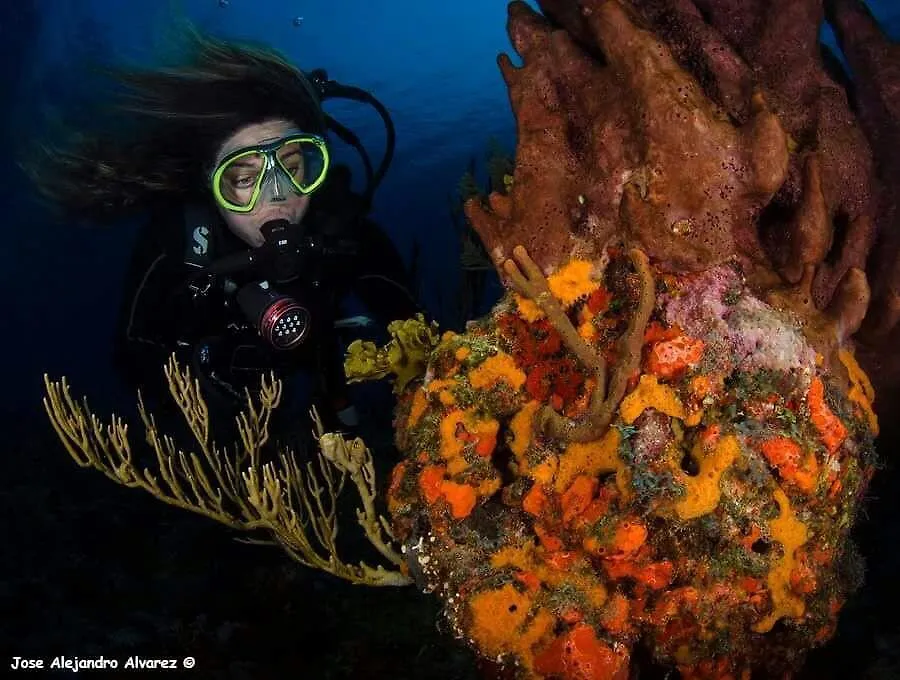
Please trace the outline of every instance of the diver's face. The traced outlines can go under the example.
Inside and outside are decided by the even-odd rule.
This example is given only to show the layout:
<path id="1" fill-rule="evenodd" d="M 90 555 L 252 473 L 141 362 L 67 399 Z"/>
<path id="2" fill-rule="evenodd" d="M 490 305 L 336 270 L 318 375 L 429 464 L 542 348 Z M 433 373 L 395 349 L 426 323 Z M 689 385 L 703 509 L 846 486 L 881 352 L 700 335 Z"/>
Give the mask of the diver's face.
<path id="1" fill-rule="evenodd" d="M 292 223 L 297 224 L 302 220 L 309 207 L 309 196 L 287 190 L 276 198 L 262 196 L 251 212 L 243 213 L 231 212 L 219 206 L 219 211 L 230 230 L 250 246 L 257 247 L 263 245 L 264 239 L 260 229 L 267 222 L 277 219 L 285 219 Z M 274 120 L 246 126 L 238 130 L 221 145 L 216 156 L 216 162 L 236 149 L 267 143 L 283 137 L 296 130 L 296 126 L 287 120 Z M 236 177 L 232 180 L 236 183 L 242 182 L 242 178 Z M 247 168 L 251 173 L 254 168 Z M 236 184 L 239 191 L 241 184 Z"/>

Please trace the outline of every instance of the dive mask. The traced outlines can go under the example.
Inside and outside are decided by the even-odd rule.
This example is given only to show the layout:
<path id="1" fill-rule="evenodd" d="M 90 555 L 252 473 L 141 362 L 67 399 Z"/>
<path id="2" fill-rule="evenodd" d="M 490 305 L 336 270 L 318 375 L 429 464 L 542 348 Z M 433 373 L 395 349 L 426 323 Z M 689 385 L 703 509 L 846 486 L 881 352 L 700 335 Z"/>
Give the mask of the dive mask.
<path id="1" fill-rule="evenodd" d="M 290 192 L 302 195 L 308 195 L 315 191 L 325 179 L 330 161 L 326 142 L 321 136 L 297 132 L 267 143 L 237 149 L 226 154 L 216 166 L 211 175 L 212 190 L 217 203 L 226 210 L 238 213 L 250 213 L 261 201 L 284 201 Z"/>

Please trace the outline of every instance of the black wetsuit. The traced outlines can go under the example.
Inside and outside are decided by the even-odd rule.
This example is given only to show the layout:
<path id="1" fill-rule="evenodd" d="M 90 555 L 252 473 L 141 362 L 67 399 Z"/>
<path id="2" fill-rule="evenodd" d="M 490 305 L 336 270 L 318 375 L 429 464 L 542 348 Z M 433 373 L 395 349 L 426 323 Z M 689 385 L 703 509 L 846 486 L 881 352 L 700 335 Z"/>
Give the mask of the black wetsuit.
<path id="1" fill-rule="evenodd" d="M 311 310 L 311 333 L 296 350 L 271 349 L 237 306 L 228 286 L 247 284 L 240 274 L 214 277 L 197 277 L 200 265 L 248 248 L 229 231 L 211 205 L 197 204 L 156 211 L 141 231 L 125 286 L 114 357 L 120 374 L 130 384 L 139 387 L 155 409 L 172 409 L 162 368 L 173 351 L 183 365 L 190 365 L 215 418 L 230 420 L 245 403 L 245 387 L 252 393 L 259 388 L 261 376 L 273 371 L 282 381 L 302 373 L 308 377 L 312 401 L 321 411 L 327 427 L 341 427 L 335 416 L 348 402 L 342 363 L 342 345 L 334 326 L 343 300 L 355 295 L 373 322 L 372 331 L 383 333 L 389 321 L 411 317 L 419 310 L 409 287 L 403 262 L 386 233 L 363 214 L 356 195 L 331 183 L 315 195 L 302 224 L 303 232 L 325 243 L 335 239 L 355 245 L 353 255 L 321 256 L 306 264 L 301 277 L 277 290 L 292 296 Z M 286 389 L 287 405 L 278 410 L 296 421 L 309 405 L 292 404 Z M 309 431 L 309 420 L 301 416 L 296 426 Z"/>

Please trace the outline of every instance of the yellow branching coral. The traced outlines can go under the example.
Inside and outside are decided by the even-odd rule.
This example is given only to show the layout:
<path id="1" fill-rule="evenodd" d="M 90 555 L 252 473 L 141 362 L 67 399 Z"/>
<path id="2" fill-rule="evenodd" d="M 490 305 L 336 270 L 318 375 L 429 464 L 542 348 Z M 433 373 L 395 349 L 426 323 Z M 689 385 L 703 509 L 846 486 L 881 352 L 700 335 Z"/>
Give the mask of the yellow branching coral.
<path id="1" fill-rule="evenodd" d="M 210 438 L 209 412 L 189 369 L 181 369 L 173 355 L 165 369 L 171 393 L 195 439 L 199 452 L 188 453 L 169 436 L 162 435 L 141 401 L 139 407 L 148 442 L 156 458 L 157 470 L 139 469 L 128 438 L 127 425 L 117 416 L 106 426 L 91 411 L 85 399 L 80 403 L 72 399 L 65 379 L 56 383 L 45 376 L 44 407 L 58 436 L 75 462 L 82 467 L 92 467 L 123 486 L 142 489 L 165 503 L 207 517 L 239 531 L 264 531 L 296 561 L 355 583 L 382 586 L 408 585 L 411 581 L 401 570 L 403 559 L 392 545 L 393 537 L 386 521 L 375 509 L 376 484 L 372 456 L 362 439 L 347 440 L 338 434 L 325 433 L 316 412 L 312 413 L 320 454 L 303 470 L 290 451 L 282 451 L 276 462 L 261 463 L 261 452 L 269 437 L 269 421 L 281 398 L 281 383 L 273 377 L 263 381 L 258 406 L 248 397 L 247 408 L 237 419 L 241 443 L 232 451 L 217 446 Z M 355 487 L 362 504 L 356 517 L 371 544 L 393 568 L 389 569 L 360 562 L 355 565 L 343 562 L 337 555 L 337 500 L 348 478 Z"/>

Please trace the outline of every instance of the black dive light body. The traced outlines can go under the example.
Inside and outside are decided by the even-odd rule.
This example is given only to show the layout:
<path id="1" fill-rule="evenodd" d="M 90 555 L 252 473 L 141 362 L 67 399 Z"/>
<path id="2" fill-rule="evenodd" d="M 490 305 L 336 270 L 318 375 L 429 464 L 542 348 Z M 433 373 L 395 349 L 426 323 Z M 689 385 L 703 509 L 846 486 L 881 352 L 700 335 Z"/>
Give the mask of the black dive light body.
<path id="1" fill-rule="evenodd" d="M 279 292 L 276 286 L 291 283 L 301 278 L 304 273 L 313 269 L 313 260 L 329 256 L 352 256 L 357 251 L 347 242 L 339 242 L 327 247 L 316 238 L 304 235 L 300 226 L 281 219 L 268 222 L 260 229 L 265 243 L 258 248 L 223 257 L 205 268 L 204 273 L 226 276 L 240 272 L 250 273 L 258 278 L 239 287 L 234 295 L 238 308 L 269 345 L 278 350 L 292 350 L 307 340 L 312 328 L 312 315 L 310 306 L 292 296 Z"/>

